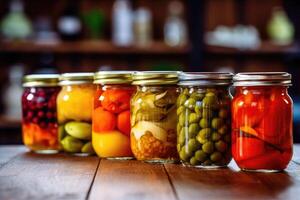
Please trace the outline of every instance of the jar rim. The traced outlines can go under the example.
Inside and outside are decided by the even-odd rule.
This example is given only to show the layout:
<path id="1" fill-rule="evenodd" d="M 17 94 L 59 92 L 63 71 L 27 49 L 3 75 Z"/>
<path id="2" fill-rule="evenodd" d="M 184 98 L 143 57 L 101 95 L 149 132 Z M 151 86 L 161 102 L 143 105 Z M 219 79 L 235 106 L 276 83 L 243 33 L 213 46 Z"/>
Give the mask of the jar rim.
<path id="1" fill-rule="evenodd" d="M 80 84 L 93 83 L 94 77 L 94 73 L 90 72 L 79 72 L 75 73 L 65 73 L 61 74 L 61 75 L 59 79 L 59 85 L 75 85 Z"/>
<path id="2" fill-rule="evenodd" d="M 181 72 L 179 75 L 179 84 L 177 85 L 186 86 L 190 86 L 188 85 L 195 86 L 205 86 L 226 85 L 230 85 L 232 84 L 232 80 L 233 74 L 228 72 Z"/>
<path id="3" fill-rule="evenodd" d="M 133 71 L 99 71 L 95 73 L 94 78 L 94 83 L 97 84 L 131 84 L 132 80 L 132 74 L 135 72 Z"/>
<path id="4" fill-rule="evenodd" d="M 135 85 L 176 85 L 178 82 L 178 76 L 179 72 L 177 71 L 137 71 L 139 72 L 134 72 L 132 76 L 133 81 L 132 84 Z"/>
<path id="5" fill-rule="evenodd" d="M 291 74 L 290 74 L 286 72 L 248 72 L 244 73 L 240 73 L 236 74 L 233 78 L 234 83 L 232 84 L 235 86 L 265 86 L 272 85 L 289 86 L 292 84 L 291 79 L 292 78 Z"/>
<path id="6" fill-rule="evenodd" d="M 58 86 L 59 79 L 60 75 L 58 74 L 28 74 L 30 75 L 25 75 L 23 78 L 23 87 L 45 87 Z"/>

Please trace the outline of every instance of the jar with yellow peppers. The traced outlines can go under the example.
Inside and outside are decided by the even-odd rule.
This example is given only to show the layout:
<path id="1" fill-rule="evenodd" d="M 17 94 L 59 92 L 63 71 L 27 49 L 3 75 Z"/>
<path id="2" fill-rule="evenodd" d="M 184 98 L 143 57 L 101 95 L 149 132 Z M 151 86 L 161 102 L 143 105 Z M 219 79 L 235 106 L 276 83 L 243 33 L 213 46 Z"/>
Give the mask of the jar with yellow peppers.
<path id="1" fill-rule="evenodd" d="M 170 163 L 178 161 L 178 156 L 176 148 L 176 102 L 178 94 L 177 87 L 178 73 L 175 71 L 166 71 L 162 72 L 154 71 L 146 71 L 144 72 L 137 72 L 133 74 L 133 82 L 132 84 L 137 86 L 137 91 L 131 99 L 131 145 L 132 151 L 136 159 L 148 162 L 161 163 Z"/>
<path id="2" fill-rule="evenodd" d="M 89 155 L 94 154 L 94 152 L 91 141 L 92 132 L 92 128 L 91 121 L 92 123 L 93 100 L 94 96 L 95 88 L 93 84 L 94 73 L 66 73 L 61 75 L 59 84 L 63 87 L 59 94 L 57 98 L 57 108 L 59 127 L 59 140 L 62 147 L 64 151 L 70 153 L 78 155 Z"/>

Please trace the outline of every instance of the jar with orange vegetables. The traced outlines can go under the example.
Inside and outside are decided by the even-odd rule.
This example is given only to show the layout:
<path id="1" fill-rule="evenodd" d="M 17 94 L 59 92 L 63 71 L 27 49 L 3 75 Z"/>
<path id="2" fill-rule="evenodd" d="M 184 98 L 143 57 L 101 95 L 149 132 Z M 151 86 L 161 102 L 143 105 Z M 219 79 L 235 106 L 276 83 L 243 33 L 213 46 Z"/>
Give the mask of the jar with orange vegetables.
<path id="1" fill-rule="evenodd" d="M 118 159 L 132 159 L 133 157 L 130 145 L 130 99 L 136 88 L 131 85 L 132 77 L 130 71 L 101 71 L 96 73 L 94 82 L 97 86 L 94 101 L 94 108 L 92 122 L 92 144 L 98 156 L 103 158 Z"/>
<path id="2" fill-rule="evenodd" d="M 238 166 L 243 170 L 255 171 L 272 172 L 280 171 L 286 168 L 292 156 L 292 110 L 293 104 L 292 100 L 288 94 L 288 88 L 291 84 L 291 74 L 280 72 L 266 72 L 264 73 L 239 73 L 234 78 L 234 84 L 236 92 L 232 104 L 232 150 L 233 156 Z"/>
<path id="3" fill-rule="evenodd" d="M 137 85 L 137 91 L 134 95 L 131 100 L 131 148 L 136 159 L 151 162 L 161 163 L 178 161 L 178 156 L 176 148 L 176 123 L 177 119 L 176 114 L 176 102 L 178 95 L 177 85 L 178 77 L 178 73 L 174 71 L 158 72 L 153 71 L 151 72 L 136 72 L 133 76 L 133 85 Z"/>
<path id="4" fill-rule="evenodd" d="M 93 101 L 95 89 L 94 84 L 93 86 L 94 73 L 66 73 L 61 75 L 59 84 L 63 87 L 57 97 L 57 108 L 59 127 L 59 140 L 64 152 L 70 153 L 76 155 L 89 155 L 94 154 L 91 141 L 92 131 L 92 121 Z"/>
<path id="5" fill-rule="evenodd" d="M 60 147 L 57 136 L 58 132 L 57 116 L 56 103 L 56 98 L 60 88 L 58 85 L 58 81 L 59 75 L 55 74 L 51 74 L 43 75 L 35 74 L 37 75 L 28 75 L 24 77 L 24 84 L 23 82 L 24 91 L 22 97 L 22 129 L 23 141 L 26 146 L 33 151 L 39 153 L 45 153 L 47 154 L 56 153 L 59 151 Z"/>

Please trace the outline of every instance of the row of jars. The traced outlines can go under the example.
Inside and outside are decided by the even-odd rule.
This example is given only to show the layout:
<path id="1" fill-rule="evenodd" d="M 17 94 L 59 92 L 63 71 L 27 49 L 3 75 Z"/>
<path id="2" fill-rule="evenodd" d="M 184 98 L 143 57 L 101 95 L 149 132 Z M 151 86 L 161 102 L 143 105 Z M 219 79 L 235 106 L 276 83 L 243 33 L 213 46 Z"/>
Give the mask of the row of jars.
<path id="1" fill-rule="evenodd" d="M 240 168 L 246 170 L 278 171 L 285 169 L 292 156 L 292 101 L 287 92 L 287 88 L 291 85 L 291 75 L 287 73 L 276 72 L 270 73 L 241 73 L 234 75 L 229 73 L 165 72 L 150 71 L 140 72 L 116 71 L 101 71 L 96 73 L 68 73 L 60 75 L 28 75 L 24 77 L 24 93 L 22 98 L 23 114 L 22 127 L 24 144 L 34 151 L 40 153 L 55 153 L 62 150 L 66 152 L 81 155 L 90 155 L 95 153 L 102 158 L 127 159 L 135 158 L 142 161 L 163 163 L 181 161 L 184 165 L 208 168 L 222 167 L 227 166 L 233 157 Z M 229 90 L 233 82 L 235 93 L 233 100 Z"/>

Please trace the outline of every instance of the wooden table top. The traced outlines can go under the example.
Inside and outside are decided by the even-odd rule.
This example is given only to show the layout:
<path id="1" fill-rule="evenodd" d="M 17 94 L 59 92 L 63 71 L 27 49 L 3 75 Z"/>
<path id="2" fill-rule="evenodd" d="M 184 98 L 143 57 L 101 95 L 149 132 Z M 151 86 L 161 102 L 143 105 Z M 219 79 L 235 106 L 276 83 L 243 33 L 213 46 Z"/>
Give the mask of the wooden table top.
<path id="1" fill-rule="evenodd" d="M 293 158 L 285 172 L 277 173 L 262 173 L 240 172 L 233 160 L 230 164 L 228 168 L 213 170 L 207 170 L 185 167 L 174 164 L 167 164 L 163 165 L 155 164 L 149 164 L 132 160 L 133 161 L 121 161 L 100 159 L 97 157 L 78 157 L 61 154 L 51 155 L 40 155 L 28 152 L 24 146 L 0 146 L 0 199 L 44 199 L 101 199 L 105 200 L 116 199 L 135 199 L 139 200 L 148 199 L 185 200 L 214 199 L 256 199 L 299 199 L 300 191 L 300 145 L 295 145 L 295 150 Z"/>

